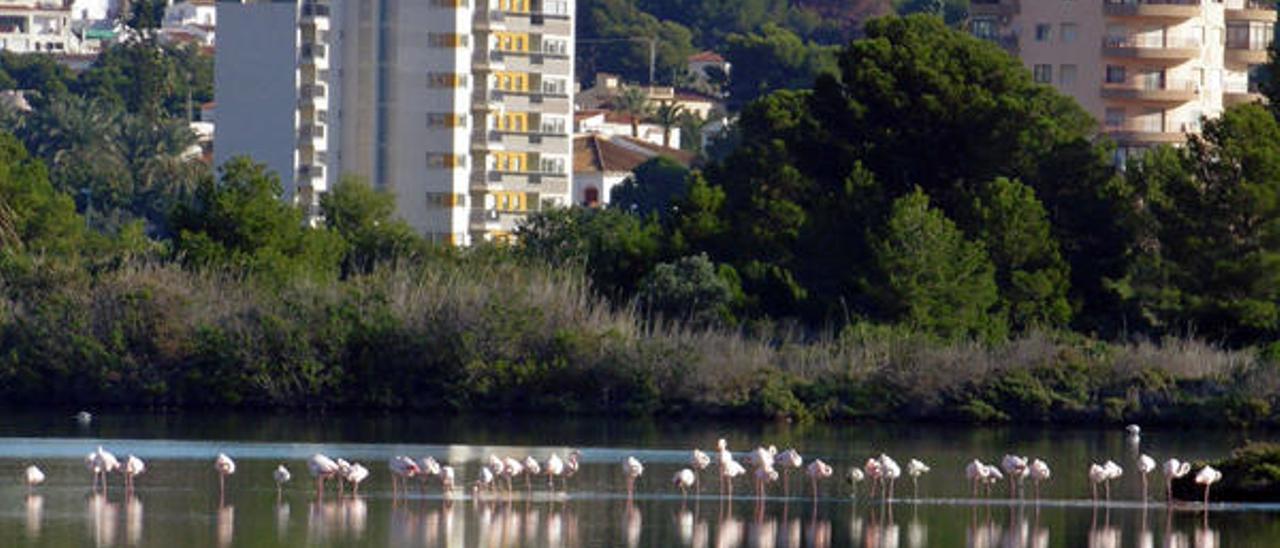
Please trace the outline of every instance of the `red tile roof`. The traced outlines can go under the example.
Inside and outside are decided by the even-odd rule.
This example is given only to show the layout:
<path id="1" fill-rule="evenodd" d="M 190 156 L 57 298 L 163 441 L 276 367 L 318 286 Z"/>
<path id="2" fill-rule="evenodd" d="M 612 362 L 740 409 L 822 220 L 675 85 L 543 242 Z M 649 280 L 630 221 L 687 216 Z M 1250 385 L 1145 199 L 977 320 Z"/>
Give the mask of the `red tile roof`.
<path id="1" fill-rule="evenodd" d="M 720 55 L 712 51 L 702 51 L 689 57 L 687 62 L 701 62 L 720 63 L 724 63 L 725 59 Z"/>
<path id="2" fill-rule="evenodd" d="M 574 137 L 573 155 L 574 173 L 599 172 L 629 172 L 645 162 L 657 156 L 665 156 L 687 166 L 691 165 L 696 157 L 693 153 L 652 144 L 630 137 L 610 137 L 598 134 L 585 134 Z"/>

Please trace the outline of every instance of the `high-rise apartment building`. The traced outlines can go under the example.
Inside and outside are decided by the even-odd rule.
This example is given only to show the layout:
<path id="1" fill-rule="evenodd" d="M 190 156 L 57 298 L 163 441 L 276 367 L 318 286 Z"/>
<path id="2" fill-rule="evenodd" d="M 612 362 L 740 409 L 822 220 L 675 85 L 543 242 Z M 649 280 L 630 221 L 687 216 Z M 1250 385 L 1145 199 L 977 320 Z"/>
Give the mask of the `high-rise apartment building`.
<path id="1" fill-rule="evenodd" d="M 360 176 L 397 197 L 398 214 L 422 233 L 438 241 L 459 245 L 509 237 L 520 220 L 543 207 L 569 204 L 572 143 L 573 0 L 348 0 L 228 1 L 219 2 L 219 42 L 215 83 L 219 117 L 215 140 L 215 162 L 246 153 L 281 173 L 292 199 L 309 206 L 344 173 Z M 294 104 L 291 121 L 281 112 L 290 110 L 283 102 Z"/>
<path id="2" fill-rule="evenodd" d="M 1250 0 L 972 0 L 970 28 L 973 35 L 993 40 L 1021 58 L 1038 82 L 1048 84 L 1073 97 L 1099 120 L 1100 127 L 1118 143 L 1122 155 L 1157 144 L 1183 142 L 1187 133 L 1198 133 L 1203 117 L 1215 117 L 1231 104 L 1258 100 L 1257 69 L 1266 61 L 1276 19 L 1276 3 Z"/>

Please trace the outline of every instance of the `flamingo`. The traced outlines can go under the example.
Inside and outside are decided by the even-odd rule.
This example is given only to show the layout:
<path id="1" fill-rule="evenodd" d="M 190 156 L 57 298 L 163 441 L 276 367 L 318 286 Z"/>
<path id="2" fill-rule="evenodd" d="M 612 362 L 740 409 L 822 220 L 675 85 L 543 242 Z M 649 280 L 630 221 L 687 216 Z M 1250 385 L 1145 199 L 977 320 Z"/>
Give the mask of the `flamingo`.
<path id="1" fill-rule="evenodd" d="M 91 413 L 82 410 L 72 416 L 80 426 L 87 426 L 91 423 L 93 419 L 93 415 Z"/>
<path id="2" fill-rule="evenodd" d="M 452 496 L 455 486 L 455 472 L 453 466 L 441 466 L 440 478 L 441 476 L 442 490 L 446 496 Z"/>
<path id="3" fill-rule="evenodd" d="M 818 480 L 828 478 L 834 473 L 832 467 L 824 462 L 820 459 L 815 459 L 807 467 L 806 472 L 810 479 L 811 483 L 813 500 L 816 502 L 818 495 Z"/>
<path id="4" fill-rule="evenodd" d="M 728 449 L 726 439 L 722 438 L 717 440 L 717 460 L 720 470 L 720 475 L 721 479 L 720 486 L 720 493 L 726 492 L 726 477 L 730 478 L 734 477 L 727 474 L 726 470 L 732 463 L 736 464 L 731 453 Z M 728 489 L 730 496 L 732 492 L 732 486 L 730 482 Z"/>
<path id="5" fill-rule="evenodd" d="M 220 498 L 220 506 L 225 497 L 225 481 L 226 477 L 235 473 L 236 467 L 235 462 L 224 453 L 220 453 L 215 457 L 214 467 L 219 476 Z"/>
<path id="6" fill-rule="evenodd" d="M 358 490 L 360 483 L 366 480 L 370 476 L 370 471 L 364 466 L 358 463 L 350 465 L 345 474 L 345 481 L 352 483 L 352 499 L 358 497 Z"/>
<path id="7" fill-rule="evenodd" d="M 282 497 L 282 493 L 283 485 L 291 480 L 291 474 L 283 464 L 280 464 L 274 471 L 272 477 L 277 486 L 277 501 L 279 502 Z"/>
<path id="8" fill-rule="evenodd" d="M 326 480 L 336 476 L 339 472 L 339 465 L 335 461 L 324 455 L 318 453 L 311 456 L 308 460 L 307 464 L 310 475 L 315 478 L 317 490 L 317 498 L 323 501 L 323 485 Z"/>
<path id="9" fill-rule="evenodd" d="M 993 465 L 985 466 L 985 479 L 986 495 L 990 498 L 991 490 L 991 486 L 1002 481 L 1004 477 L 999 468 Z"/>
<path id="10" fill-rule="evenodd" d="M 567 456 L 564 463 L 564 483 L 565 489 L 567 492 L 567 481 L 576 474 L 580 466 L 581 453 L 577 450 L 572 450 Z"/>
<path id="11" fill-rule="evenodd" d="M 393 485 L 393 498 L 398 498 L 399 490 L 399 486 L 420 473 L 420 469 L 418 465 L 412 458 L 405 456 L 394 456 L 388 462 L 388 468 L 391 473 Z M 406 485 L 405 490 L 407 494 L 408 489 Z"/>
<path id="12" fill-rule="evenodd" d="M 748 458 L 750 462 L 756 469 L 765 468 L 772 468 L 775 462 L 776 451 L 776 447 L 770 446 L 769 448 L 761 447 L 757 447 Z"/>
<path id="13" fill-rule="evenodd" d="M 1192 465 L 1188 462 L 1182 462 L 1175 458 L 1171 458 L 1163 464 L 1163 473 L 1166 485 L 1166 502 L 1172 502 L 1172 480 L 1183 477 L 1189 472 Z"/>
<path id="14" fill-rule="evenodd" d="M 1034 459 L 1030 465 L 1030 476 L 1033 482 L 1035 493 L 1035 497 L 1038 502 L 1040 493 L 1040 484 L 1045 481 L 1049 480 L 1051 476 L 1051 472 L 1050 468 L 1045 461 L 1038 459 Z"/>
<path id="15" fill-rule="evenodd" d="M 421 477 L 423 493 L 425 495 L 427 491 L 429 479 L 439 475 L 440 471 L 440 464 L 431 456 L 426 456 L 419 460 L 418 468 L 419 472 L 418 477 Z"/>
<path id="16" fill-rule="evenodd" d="M 689 463 L 695 474 L 700 476 L 703 471 L 710 465 L 711 460 L 709 456 L 698 448 L 693 449 Z M 700 494 L 700 488 L 701 482 L 699 481 L 694 484 L 696 494 Z"/>
<path id="17" fill-rule="evenodd" d="M 531 456 L 527 456 L 522 463 L 525 470 L 526 486 L 526 490 L 531 492 L 531 486 L 532 478 L 541 474 L 541 466 L 537 460 Z"/>
<path id="18" fill-rule="evenodd" d="M 564 463 L 558 455 L 553 452 L 546 461 L 544 469 L 548 479 L 548 488 L 554 490 L 554 480 L 557 476 L 561 476 L 564 472 Z"/>
<path id="19" fill-rule="evenodd" d="M 1196 483 L 1204 486 L 1204 505 L 1207 511 L 1209 500 L 1209 493 L 1211 485 L 1221 480 L 1223 476 L 1221 472 L 1211 466 L 1206 465 L 1198 472 L 1195 478 Z"/>
<path id="20" fill-rule="evenodd" d="M 1107 500 L 1109 503 L 1109 487 L 1110 481 L 1119 479 L 1123 473 L 1123 469 L 1111 460 L 1109 460 L 1102 466 L 1106 472 L 1106 478 L 1104 484 Z"/>
<path id="21" fill-rule="evenodd" d="M 93 454 L 93 458 L 96 462 L 96 467 L 101 478 L 103 493 L 106 494 L 108 487 L 108 480 L 109 474 L 118 470 L 120 466 L 118 459 L 111 453 L 105 450 L 102 446 L 98 446 Z"/>
<path id="22" fill-rule="evenodd" d="M 486 467 L 480 467 L 479 476 L 474 487 L 478 496 L 480 489 L 488 490 L 492 489 L 495 477 L 490 468 Z"/>
<path id="23" fill-rule="evenodd" d="M 977 459 L 973 459 L 966 467 L 965 472 L 967 480 L 971 483 L 973 497 L 977 499 L 979 492 L 979 486 L 986 482 L 987 472 L 987 466 Z"/>
<path id="24" fill-rule="evenodd" d="M 29 465 L 24 472 L 24 482 L 27 488 L 28 496 L 31 495 L 34 487 L 44 482 L 46 478 L 45 474 L 36 465 Z"/>
<path id="25" fill-rule="evenodd" d="M 630 456 L 623 460 L 622 467 L 623 473 L 626 480 L 627 491 L 628 496 L 629 503 L 634 493 L 634 486 L 637 479 L 642 475 L 644 468 L 640 461 Z"/>
<path id="26" fill-rule="evenodd" d="M 1128 435 L 1128 438 L 1131 443 L 1135 443 L 1140 440 L 1141 434 L 1141 427 L 1136 424 L 1130 424 L 1126 426 L 1126 431 Z"/>
<path id="27" fill-rule="evenodd" d="M 673 477 L 672 481 L 674 486 L 680 489 L 682 493 L 682 499 L 687 498 L 687 492 L 690 487 L 694 487 L 697 482 L 697 477 L 693 470 L 685 468 L 678 471 Z"/>
<path id="28" fill-rule="evenodd" d="M 1108 472 L 1104 467 L 1093 462 L 1088 469 L 1088 478 L 1091 484 L 1092 494 L 1092 498 L 1095 503 L 1097 502 L 1097 486 L 1102 483 L 1108 481 Z"/>
<path id="29" fill-rule="evenodd" d="M 754 473 L 754 477 L 756 484 L 756 492 L 758 500 L 763 500 L 766 488 L 766 484 L 777 480 L 779 476 L 778 472 L 772 467 L 757 467 Z"/>
<path id="30" fill-rule="evenodd" d="M 338 486 L 338 493 L 340 497 L 343 493 L 343 487 L 347 475 L 350 471 L 351 467 L 351 463 L 341 458 L 334 460 L 337 465 L 337 471 L 334 477 Z"/>
<path id="31" fill-rule="evenodd" d="M 125 478 L 125 483 L 126 493 L 133 493 L 134 479 L 138 476 L 145 472 L 145 463 L 139 458 L 133 455 L 127 455 L 122 471 Z"/>
<path id="32" fill-rule="evenodd" d="M 793 470 L 800 470 L 803 466 L 803 459 L 799 453 L 793 448 L 789 448 L 778 456 L 777 460 L 781 464 L 784 487 L 784 496 L 789 496 L 789 473 Z"/>
<path id="33" fill-rule="evenodd" d="M 1008 454 L 1003 457 L 1001 463 L 1001 467 L 1008 477 L 1010 486 L 1010 498 L 1014 499 L 1018 498 L 1018 486 L 1028 473 L 1027 467 L 1028 465 L 1026 457 Z"/>
<path id="34" fill-rule="evenodd" d="M 96 452 L 91 452 L 85 456 L 84 460 L 86 468 L 93 474 L 92 487 L 93 492 L 97 493 L 99 482 L 99 477 L 102 473 L 102 469 L 101 464 L 98 460 Z"/>
<path id="35" fill-rule="evenodd" d="M 845 478 L 852 488 L 852 496 L 856 497 L 856 492 L 857 484 L 864 480 L 865 476 L 863 470 L 857 467 L 851 467 Z"/>
<path id="36" fill-rule="evenodd" d="M 1148 498 L 1148 474 L 1155 470 L 1156 466 L 1156 463 L 1153 458 L 1145 454 L 1141 454 L 1138 461 L 1138 470 L 1141 475 L 1143 490 L 1143 502 L 1145 503 Z"/>
<path id="37" fill-rule="evenodd" d="M 883 476 L 883 468 L 881 463 L 878 459 L 871 458 L 866 461 L 863 468 L 866 478 L 871 481 L 869 497 L 874 497 L 879 484 L 880 486 Z"/>
<path id="38" fill-rule="evenodd" d="M 894 492 L 894 485 L 896 480 L 901 474 L 901 469 L 897 463 L 886 454 L 881 454 L 879 458 L 883 478 L 888 480 L 886 495 L 886 500 L 892 500 Z"/>
<path id="39" fill-rule="evenodd" d="M 502 475 L 506 481 L 508 489 L 508 494 L 510 495 L 512 491 L 512 486 L 513 478 L 520 476 L 524 472 L 522 464 L 517 460 L 508 456 L 503 462 L 503 466 Z"/>
<path id="40" fill-rule="evenodd" d="M 727 464 L 722 466 L 721 477 L 721 481 L 722 485 L 727 485 L 727 497 L 732 499 L 733 487 L 733 479 L 746 473 L 746 469 L 739 463 L 735 460 L 730 459 Z M 725 496 L 723 490 L 721 495 Z"/>
<path id="41" fill-rule="evenodd" d="M 918 499 L 918 478 L 923 475 L 931 471 L 930 467 L 921 461 L 913 458 L 907 463 L 907 474 L 911 477 L 913 484 L 913 498 Z"/>

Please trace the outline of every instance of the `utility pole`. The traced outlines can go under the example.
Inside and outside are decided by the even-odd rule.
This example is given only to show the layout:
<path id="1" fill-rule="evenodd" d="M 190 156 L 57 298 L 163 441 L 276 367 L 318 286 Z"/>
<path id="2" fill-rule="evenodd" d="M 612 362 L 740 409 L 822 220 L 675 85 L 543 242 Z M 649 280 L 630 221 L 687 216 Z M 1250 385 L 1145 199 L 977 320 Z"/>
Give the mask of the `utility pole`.
<path id="1" fill-rule="evenodd" d="M 649 50 L 648 84 L 651 89 L 655 83 L 656 51 L 657 37 L 633 37 L 631 38 L 612 38 L 590 39 L 578 39 L 576 43 L 585 44 L 599 44 L 625 42 L 648 42 Z"/>
<path id="2" fill-rule="evenodd" d="M 648 38 L 649 50 L 649 75 L 648 82 L 651 89 L 654 87 L 654 78 L 656 59 L 656 38 Z"/>

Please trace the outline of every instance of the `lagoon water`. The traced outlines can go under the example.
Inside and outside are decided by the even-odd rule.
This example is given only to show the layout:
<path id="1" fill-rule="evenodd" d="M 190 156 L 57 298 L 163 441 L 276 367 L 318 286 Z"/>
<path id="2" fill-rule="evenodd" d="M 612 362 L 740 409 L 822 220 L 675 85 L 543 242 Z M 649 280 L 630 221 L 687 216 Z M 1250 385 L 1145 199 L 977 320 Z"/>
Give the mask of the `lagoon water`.
<path id="1" fill-rule="evenodd" d="M 638 422 L 544 417 L 316 416 L 157 414 L 99 414 L 87 428 L 77 425 L 68 412 L 8 413 L 0 421 L 0 546 L 535 546 L 887 546 L 1280 546 L 1280 505 L 1214 505 L 1206 515 L 1197 505 L 1165 506 L 1159 472 L 1151 478 L 1151 502 L 1143 504 L 1135 450 L 1122 430 L 1035 428 L 1000 429 L 869 425 L 840 426 L 697 422 Z M 867 499 L 865 484 L 856 493 L 835 478 L 825 483 L 816 504 L 801 473 L 790 477 L 791 498 L 774 484 L 766 501 L 757 504 L 746 481 L 739 481 L 731 504 L 718 499 L 716 480 L 705 474 L 702 496 L 683 500 L 670 484 L 671 475 L 687 461 L 690 446 L 710 449 L 718 436 L 728 438 L 731 449 L 744 452 L 760 443 L 797 447 L 807 459 L 817 456 L 836 465 L 839 478 L 852 465 L 885 451 L 903 464 L 912 457 L 927 461 L 934 470 L 920 480 L 917 497 L 908 478 L 899 481 L 893 503 Z M 391 455 L 433 456 L 458 468 L 460 479 L 469 483 L 488 454 L 543 457 L 580 448 L 585 464 L 564 495 L 548 492 L 544 480 L 527 488 L 518 480 L 513 495 L 475 500 L 468 491 L 451 502 L 440 497 L 438 483 L 407 498 L 393 499 L 385 461 Z M 1055 469 L 1039 500 L 1009 501 L 1007 485 L 996 486 L 992 500 L 973 500 L 963 476 L 964 463 L 976 457 L 993 464 L 1007 451 L 1046 459 Z M 1142 437 L 1141 450 L 1160 460 L 1220 457 L 1244 440 L 1239 433 L 1151 428 Z M 338 499 L 332 489 L 318 502 L 303 461 L 315 451 L 366 463 L 374 473 L 357 498 Z M 106 496 L 92 494 L 82 457 L 100 444 L 122 457 L 133 452 L 149 463 L 133 497 L 126 499 L 119 476 L 114 477 Z M 1092 505 L 1085 473 L 1089 462 L 1111 458 L 1127 470 L 1113 490 L 1111 505 Z M 631 454 L 647 464 L 634 501 L 628 505 L 618 462 Z M 229 478 L 225 504 L 220 507 L 212 457 L 222 451 L 239 461 L 237 473 Z M 17 478 L 29 463 L 39 463 L 49 478 L 30 498 Z M 278 503 L 270 472 L 283 462 L 295 476 Z"/>

